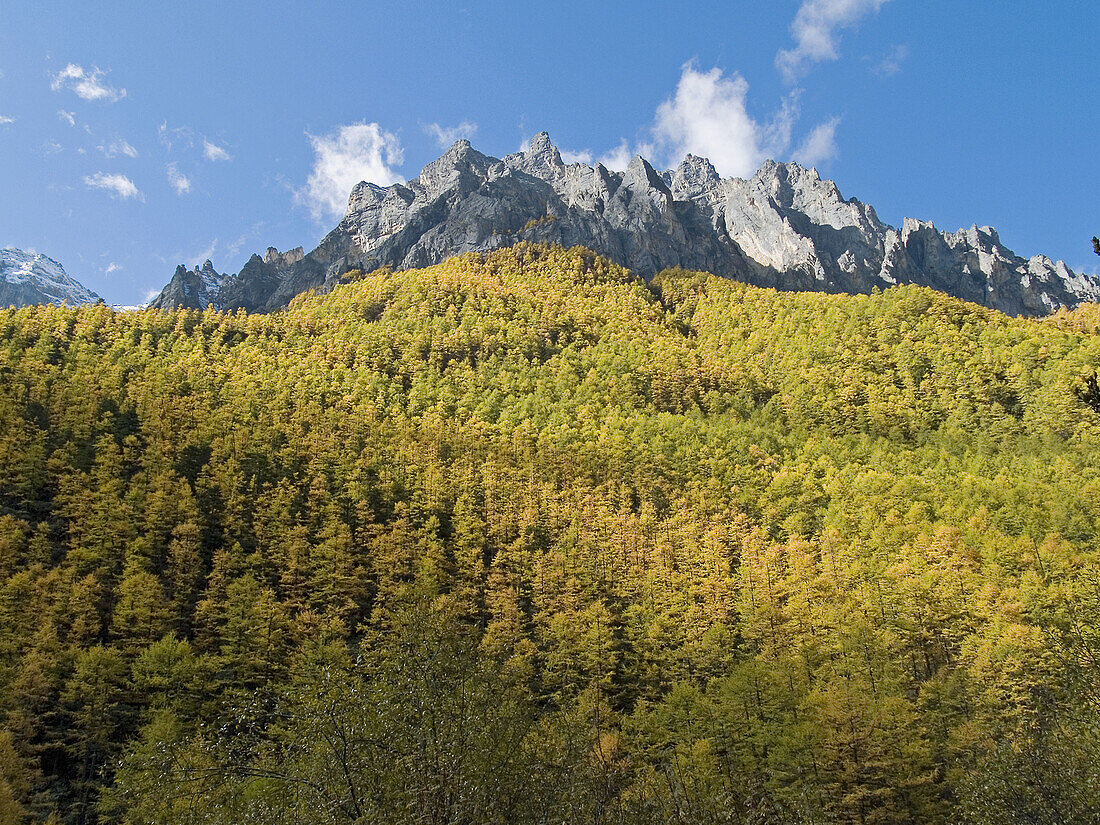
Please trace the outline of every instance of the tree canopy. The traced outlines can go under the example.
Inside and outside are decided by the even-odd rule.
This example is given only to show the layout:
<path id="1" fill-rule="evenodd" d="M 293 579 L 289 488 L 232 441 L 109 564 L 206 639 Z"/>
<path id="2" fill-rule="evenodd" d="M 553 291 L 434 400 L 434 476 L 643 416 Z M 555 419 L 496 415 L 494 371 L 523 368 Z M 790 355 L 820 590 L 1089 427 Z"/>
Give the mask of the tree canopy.
<path id="1" fill-rule="evenodd" d="M 1092 304 L 1042 320 L 1018 320 L 911 285 L 864 297 L 774 292 L 693 272 L 667 271 L 648 284 L 586 250 L 525 245 L 416 270 L 354 275 L 327 295 L 303 295 L 279 315 L 36 307 L 0 312 L 0 822 L 248 823 L 959 822 L 1074 822 L 1100 817 L 1100 409 L 1089 400 L 1100 363 L 1100 310 Z"/>

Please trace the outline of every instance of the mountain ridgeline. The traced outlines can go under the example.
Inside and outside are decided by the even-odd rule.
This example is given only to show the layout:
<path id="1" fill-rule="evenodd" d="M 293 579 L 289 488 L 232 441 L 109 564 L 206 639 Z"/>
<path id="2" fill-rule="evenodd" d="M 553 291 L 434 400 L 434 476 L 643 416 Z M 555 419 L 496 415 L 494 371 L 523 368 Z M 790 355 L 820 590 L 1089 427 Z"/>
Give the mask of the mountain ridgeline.
<path id="1" fill-rule="evenodd" d="M 524 243 L 418 270 L 351 273 L 327 295 L 303 295 L 273 314 L 38 306 L 0 311 L 0 822 L 149 825 L 424 825 L 729 825 L 1046 825 L 1100 822 L 1100 308 L 1094 303 L 1039 319 L 1014 318 L 912 284 L 861 296 L 766 290 L 702 273 L 670 269 L 647 280 L 587 250 Z"/>
<path id="2" fill-rule="evenodd" d="M 383 188 L 366 181 L 353 188 L 345 216 L 314 250 L 254 255 L 237 275 L 218 275 L 208 263 L 202 270 L 179 269 L 152 306 L 274 311 L 307 289 L 328 290 L 349 270 L 404 269 L 427 266 L 459 253 L 490 250 L 525 241 L 585 246 L 646 278 L 671 267 L 699 270 L 750 284 L 783 290 L 859 294 L 904 283 L 920 284 L 1011 315 L 1038 316 L 1100 298 L 1100 278 L 1076 273 L 1042 255 L 1023 260 L 1002 244 L 994 228 L 976 226 L 954 233 L 941 232 L 928 222 L 906 219 L 900 229 L 881 223 L 870 205 L 843 199 L 836 185 L 795 163 L 766 162 L 751 179 L 721 179 L 709 161 L 689 154 L 676 170 L 657 172 L 645 159 L 635 156 L 624 173 L 579 163 L 565 164 L 546 133 L 539 133 L 526 151 L 499 159 L 482 154 L 462 139 L 408 183 Z"/>

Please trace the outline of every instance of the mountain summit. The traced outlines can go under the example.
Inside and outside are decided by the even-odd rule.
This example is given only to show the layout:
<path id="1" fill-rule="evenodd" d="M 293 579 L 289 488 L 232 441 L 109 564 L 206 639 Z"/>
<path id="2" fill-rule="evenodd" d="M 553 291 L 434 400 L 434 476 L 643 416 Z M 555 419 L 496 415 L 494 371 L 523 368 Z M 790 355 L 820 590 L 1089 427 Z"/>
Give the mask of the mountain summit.
<path id="1" fill-rule="evenodd" d="M 1025 260 L 1005 247 L 990 226 L 945 233 L 928 222 L 906 219 L 899 230 L 880 221 L 873 208 L 853 198 L 845 200 L 834 183 L 797 164 L 767 161 L 750 180 L 720 177 L 709 160 L 689 154 L 675 170 L 659 172 L 644 158 L 635 157 L 624 172 L 613 172 L 601 164 L 565 163 L 545 131 L 533 138 L 528 149 L 499 159 L 479 153 L 465 140 L 458 141 L 413 180 L 383 188 L 364 180 L 352 190 L 345 216 L 314 250 L 254 255 L 238 275 L 213 277 L 181 267 L 153 304 L 159 307 L 212 305 L 223 309 L 276 310 L 307 288 L 331 289 L 348 270 L 401 269 L 427 266 L 459 253 L 490 250 L 523 241 L 586 246 L 647 278 L 669 267 L 703 270 L 743 282 L 790 291 L 864 293 L 902 283 L 916 283 L 1013 315 L 1040 315 L 1100 298 L 1100 279 L 1071 271 L 1065 264 L 1040 255 Z"/>
<path id="2" fill-rule="evenodd" d="M 61 264 L 45 255 L 12 248 L 0 249 L 0 306 L 24 306 L 40 304 L 73 305 L 94 303 L 101 298 L 67 274 Z"/>

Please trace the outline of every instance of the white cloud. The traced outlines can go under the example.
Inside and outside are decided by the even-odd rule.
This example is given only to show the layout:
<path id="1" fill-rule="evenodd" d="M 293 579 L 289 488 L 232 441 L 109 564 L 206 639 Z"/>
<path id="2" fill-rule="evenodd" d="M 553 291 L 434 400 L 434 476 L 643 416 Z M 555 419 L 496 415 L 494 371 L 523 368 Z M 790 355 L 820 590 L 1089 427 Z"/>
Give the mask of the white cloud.
<path id="1" fill-rule="evenodd" d="M 749 84 L 739 74 L 725 75 L 718 67 L 701 72 L 692 62 L 684 66 L 675 92 L 657 108 L 653 122 L 633 146 L 624 139 L 613 149 L 598 157 L 590 150 L 562 151 L 563 160 L 591 164 L 595 160 L 616 171 L 623 171 L 635 154 L 643 156 L 659 167 L 674 168 L 689 153 L 708 158 L 722 177 L 749 177 L 768 158 L 780 160 L 789 158 L 811 166 L 837 156 L 836 133 L 840 118 L 833 118 L 815 127 L 792 153 L 791 147 L 801 114 L 800 103 L 801 90 L 795 90 L 785 96 L 772 116 L 765 120 L 756 119 L 748 110 Z"/>
<path id="2" fill-rule="evenodd" d="M 566 164 L 581 163 L 591 166 L 599 162 L 609 169 L 617 171 L 624 171 L 635 153 L 624 138 L 615 148 L 601 155 L 597 155 L 592 151 L 588 149 L 577 150 L 561 149 L 560 154 Z M 643 152 L 647 144 L 643 144 L 638 147 L 638 152 Z M 524 152 L 529 142 L 528 140 L 523 147 Z"/>
<path id="3" fill-rule="evenodd" d="M 360 123 L 340 126 L 326 135 L 318 136 L 307 134 L 314 152 L 314 164 L 305 186 L 296 192 L 296 200 L 309 209 L 313 218 L 319 222 L 326 217 L 338 217 L 344 214 L 351 190 L 362 180 L 383 186 L 404 180 L 392 167 L 403 163 L 403 150 L 396 135 L 385 131 L 376 123 Z"/>
<path id="4" fill-rule="evenodd" d="M 63 146 L 59 143 L 55 141 L 47 141 L 42 147 L 44 155 L 48 156 L 61 153 L 63 150 Z"/>
<path id="5" fill-rule="evenodd" d="M 837 156 L 836 131 L 840 121 L 840 117 L 835 117 L 815 127 L 794 152 L 792 159 L 806 167 L 813 167 L 825 161 L 833 159 Z"/>
<path id="6" fill-rule="evenodd" d="M 169 183 L 178 195 L 183 195 L 190 192 L 192 183 L 190 179 L 183 173 L 179 169 L 178 164 L 174 163 L 169 163 L 166 168 L 166 172 Z"/>
<path id="7" fill-rule="evenodd" d="M 633 157 L 635 152 L 631 150 L 626 140 L 624 138 L 617 147 L 602 155 L 598 159 L 603 165 L 609 169 L 617 171 L 624 171 Z"/>
<path id="8" fill-rule="evenodd" d="M 194 143 L 194 135 L 192 130 L 188 127 L 168 127 L 166 119 L 158 128 L 158 138 L 168 151 L 172 150 L 174 144 L 178 142 L 182 144 L 187 148 L 193 147 Z"/>
<path id="9" fill-rule="evenodd" d="M 87 101 L 95 101 L 116 102 L 125 97 L 127 93 L 125 89 L 118 89 L 102 82 L 107 73 L 94 66 L 87 70 L 76 64 L 69 63 L 61 72 L 54 76 L 51 87 L 54 91 L 59 91 L 64 88 L 69 88 L 81 98 Z"/>
<path id="10" fill-rule="evenodd" d="M 212 261 L 219 246 L 219 241 L 216 237 L 206 248 L 190 255 L 182 256 L 186 263 L 192 267 L 199 267 L 208 260 Z"/>
<path id="11" fill-rule="evenodd" d="M 430 123 L 423 127 L 426 134 L 432 136 L 441 148 L 446 148 L 461 139 L 470 139 L 478 130 L 478 124 L 464 120 L 460 124 L 450 127 L 442 127 L 437 123 Z"/>
<path id="12" fill-rule="evenodd" d="M 872 71 L 881 77 L 889 77 L 897 74 L 901 71 L 902 65 L 909 56 L 910 50 L 906 44 L 900 44 L 895 46 L 886 54 L 873 64 Z"/>
<path id="13" fill-rule="evenodd" d="M 7 125 L 14 123 L 16 119 L 6 116 L 0 115 L 0 126 Z"/>
<path id="14" fill-rule="evenodd" d="M 838 58 L 839 30 L 853 25 L 866 15 L 878 11 L 888 0 L 803 0 L 791 25 L 791 32 L 795 40 L 795 48 L 781 51 L 776 55 L 776 65 L 787 81 L 793 83 L 805 72 L 809 64 Z"/>
<path id="15" fill-rule="evenodd" d="M 131 158 L 138 158 L 138 151 L 124 139 L 117 139 L 109 144 L 99 146 L 96 148 L 108 158 L 113 158 L 120 155 L 124 155 Z"/>
<path id="16" fill-rule="evenodd" d="M 75 125 L 75 112 L 71 112 L 64 110 L 59 110 L 57 114 L 60 119 L 71 127 Z"/>
<path id="17" fill-rule="evenodd" d="M 721 175 L 745 177 L 752 174 L 765 158 L 781 156 L 788 148 L 791 131 L 798 115 L 797 96 L 790 96 L 784 101 L 780 110 L 770 122 L 761 123 L 752 117 L 747 108 L 748 82 L 736 72 L 727 77 L 717 67 L 703 73 L 688 63 L 683 69 L 675 94 L 659 106 L 652 129 L 653 143 L 638 148 L 650 150 L 657 162 L 673 167 L 688 153 L 708 157 Z"/>
<path id="18" fill-rule="evenodd" d="M 207 160 L 212 161 L 227 161 L 231 160 L 231 155 L 223 148 L 205 139 L 203 141 L 203 152 Z"/>
<path id="19" fill-rule="evenodd" d="M 114 197 L 125 199 L 135 198 L 144 202 L 144 196 L 130 179 L 124 175 L 116 173 L 109 174 L 98 171 L 95 175 L 83 177 L 84 182 L 87 186 L 106 190 Z"/>
<path id="20" fill-rule="evenodd" d="M 113 262 L 110 262 L 104 270 L 104 275 L 109 275 L 122 269 L 123 268 Z"/>
<path id="21" fill-rule="evenodd" d="M 559 151 L 562 159 L 566 164 L 581 163 L 589 165 L 593 165 L 594 159 L 593 154 L 589 149 L 576 151 L 563 149 Z"/>

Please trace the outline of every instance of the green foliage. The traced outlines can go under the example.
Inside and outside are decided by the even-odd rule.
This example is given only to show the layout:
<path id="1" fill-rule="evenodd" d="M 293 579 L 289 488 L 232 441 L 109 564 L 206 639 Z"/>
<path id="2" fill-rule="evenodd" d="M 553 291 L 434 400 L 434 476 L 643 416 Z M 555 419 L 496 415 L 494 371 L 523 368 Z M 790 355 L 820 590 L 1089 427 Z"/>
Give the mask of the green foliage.
<path id="1" fill-rule="evenodd" d="M 669 271 L 647 284 L 585 250 L 523 245 L 418 271 L 358 274 L 326 296 L 304 295 L 276 316 L 41 307 L 0 311 L 0 821 L 121 822 L 993 822 L 1009 806 L 1026 822 L 1087 821 L 1096 816 L 1100 641 L 1100 414 L 1080 382 L 1100 368 L 1100 308 L 1089 306 L 1040 321 L 1013 319 L 912 286 L 863 297 L 775 293 L 693 272 Z"/>

